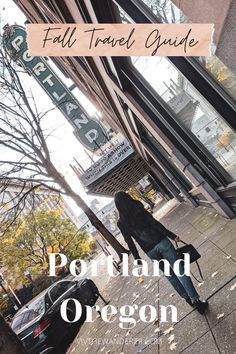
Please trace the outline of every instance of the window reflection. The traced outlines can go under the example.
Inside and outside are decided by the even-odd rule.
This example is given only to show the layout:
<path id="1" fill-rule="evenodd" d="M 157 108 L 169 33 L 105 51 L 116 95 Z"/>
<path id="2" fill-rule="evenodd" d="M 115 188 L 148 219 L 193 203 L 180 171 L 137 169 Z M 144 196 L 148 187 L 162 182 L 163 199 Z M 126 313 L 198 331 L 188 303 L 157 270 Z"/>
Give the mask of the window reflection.
<path id="1" fill-rule="evenodd" d="M 174 112 L 178 121 L 199 140 L 218 161 L 234 180 L 236 178 L 236 134 L 224 120 L 187 80 L 173 65 L 166 57 L 132 57 L 132 63 L 155 90 Z"/>
<path id="2" fill-rule="evenodd" d="M 236 76 L 230 71 L 228 67 L 223 64 L 218 58 L 217 56 L 212 56 L 210 57 L 201 57 L 198 59 L 206 70 L 225 90 L 233 99 L 236 99 Z M 173 4 L 171 0 L 142 0 L 143 3 L 149 7 L 151 11 L 155 14 L 162 23 L 186 23 L 190 22 L 186 16 L 182 12 L 178 7 Z M 212 47 L 213 52 L 216 51 Z"/>
<path id="3" fill-rule="evenodd" d="M 189 21 L 188 20 L 179 8 L 173 4 L 171 0 L 142 0 L 143 3 L 149 7 L 152 12 L 156 15 L 159 20 L 164 23 L 186 23 Z"/>
<path id="4" fill-rule="evenodd" d="M 120 18 L 120 22 L 124 24 L 129 24 L 134 22 L 128 15 L 121 7 L 117 5 L 117 6 L 119 13 Z"/>
<path id="5" fill-rule="evenodd" d="M 230 71 L 228 67 L 223 64 L 216 56 L 211 56 L 213 57 L 200 57 L 199 60 L 200 62 L 203 66 L 210 74 L 227 92 L 233 99 L 236 99 L 236 76 Z"/>

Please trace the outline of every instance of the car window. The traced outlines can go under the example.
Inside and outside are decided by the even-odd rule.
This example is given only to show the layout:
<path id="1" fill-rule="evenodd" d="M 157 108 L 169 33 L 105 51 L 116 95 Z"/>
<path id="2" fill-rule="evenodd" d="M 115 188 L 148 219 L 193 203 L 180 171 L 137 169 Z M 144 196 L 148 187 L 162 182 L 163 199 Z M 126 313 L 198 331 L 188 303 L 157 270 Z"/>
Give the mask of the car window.
<path id="1" fill-rule="evenodd" d="M 12 325 L 11 325 L 13 330 L 18 330 L 24 326 L 27 322 L 28 313 L 24 313 L 26 312 L 22 313 L 14 319 L 13 320 Z"/>
<path id="2" fill-rule="evenodd" d="M 29 304 L 28 308 L 34 312 L 35 314 L 39 315 L 43 313 L 45 309 L 45 298 L 43 297 L 41 298 L 36 301 Z"/>
<path id="3" fill-rule="evenodd" d="M 28 323 L 39 316 L 43 313 L 45 309 L 45 304 L 43 296 L 35 301 L 34 301 L 27 305 L 26 306 L 23 311 L 18 314 L 13 320 L 11 326 L 13 330 L 18 330 L 22 328 Z"/>
<path id="4" fill-rule="evenodd" d="M 61 282 L 57 284 L 52 288 L 51 288 L 49 292 L 49 296 L 52 302 L 54 302 L 62 295 L 73 286 L 74 286 L 75 283 L 74 282 L 66 281 L 65 282 Z"/>

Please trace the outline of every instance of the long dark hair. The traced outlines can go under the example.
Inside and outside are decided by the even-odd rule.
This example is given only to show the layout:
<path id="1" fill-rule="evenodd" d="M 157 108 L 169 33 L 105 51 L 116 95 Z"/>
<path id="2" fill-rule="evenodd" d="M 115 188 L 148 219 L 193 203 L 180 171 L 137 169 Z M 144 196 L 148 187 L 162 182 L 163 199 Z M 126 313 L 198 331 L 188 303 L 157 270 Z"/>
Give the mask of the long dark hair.
<path id="1" fill-rule="evenodd" d="M 152 219 L 152 217 L 144 208 L 143 204 L 139 201 L 135 200 L 127 193 L 123 191 L 120 191 L 115 194 L 114 201 L 120 217 L 120 221 L 124 223 L 128 223 L 132 226 L 141 227 L 145 227 L 147 222 L 147 218 Z"/>

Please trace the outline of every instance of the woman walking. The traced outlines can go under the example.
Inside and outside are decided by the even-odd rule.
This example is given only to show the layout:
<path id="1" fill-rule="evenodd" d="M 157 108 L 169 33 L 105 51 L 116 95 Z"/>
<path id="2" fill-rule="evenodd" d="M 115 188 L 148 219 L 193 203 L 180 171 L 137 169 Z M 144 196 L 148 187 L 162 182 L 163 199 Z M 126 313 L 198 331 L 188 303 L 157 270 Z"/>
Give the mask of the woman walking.
<path id="1" fill-rule="evenodd" d="M 186 275 L 179 277 L 173 271 L 174 262 L 178 259 L 176 251 L 173 245 L 169 239 L 175 240 L 177 242 L 181 239 L 152 217 L 152 215 L 144 208 L 142 203 L 133 199 L 126 192 L 121 191 L 116 193 L 114 198 L 116 207 L 119 213 L 119 219 L 117 224 L 129 248 L 135 259 L 140 259 L 137 249 L 134 243 L 133 239 L 137 242 L 143 251 L 153 260 L 157 260 L 166 259 L 170 265 L 170 276 L 166 276 L 172 285 L 181 297 L 184 298 L 189 305 L 195 307 L 202 315 L 208 307 L 208 302 L 200 300 L 200 297 L 194 286 L 190 277 Z M 184 268 L 181 261 L 180 274 L 184 274 Z M 162 261 L 159 264 L 161 271 L 165 269 Z"/>

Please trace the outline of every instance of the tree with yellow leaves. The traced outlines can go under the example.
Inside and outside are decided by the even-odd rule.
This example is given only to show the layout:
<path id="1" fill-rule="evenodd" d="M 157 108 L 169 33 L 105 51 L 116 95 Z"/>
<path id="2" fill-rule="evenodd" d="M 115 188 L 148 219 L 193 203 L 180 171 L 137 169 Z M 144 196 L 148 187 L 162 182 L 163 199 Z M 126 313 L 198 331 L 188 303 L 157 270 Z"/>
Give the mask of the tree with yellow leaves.
<path id="1" fill-rule="evenodd" d="M 207 58 L 207 62 L 206 60 L 204 60 L 204 64 L 206 68 L 219 83 L 228 91 L 230 95 L 234 98 L 236 97 L 236 83 L 234 74 L 229 70 L 227 66 L 226 66 L 215 56 Z"/>
<path id="2" fill-rule="evenodd" d="M 5 270 L 5 275 L 11 284 L 15 286 L 26 282 L 24 275 L 24 271 L 29 271 L 32 276 L 46 275 L 49 267 L 49 253 L 55 253 L 59 252 L 63 253 L 70 259 L 78 258 L 83 259 L 91 253 L 92 244 L 87 233 L 79 231 L 70 219 L 61 218 L 62 211 L 43 210 L 30 214 L 23 218 L 19 218 L 8 230 L 2 239 L 2 245 L 0 251 L 0 256 L 1 262 L 4 266 Z"/>

